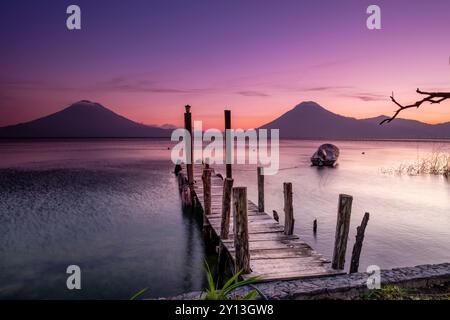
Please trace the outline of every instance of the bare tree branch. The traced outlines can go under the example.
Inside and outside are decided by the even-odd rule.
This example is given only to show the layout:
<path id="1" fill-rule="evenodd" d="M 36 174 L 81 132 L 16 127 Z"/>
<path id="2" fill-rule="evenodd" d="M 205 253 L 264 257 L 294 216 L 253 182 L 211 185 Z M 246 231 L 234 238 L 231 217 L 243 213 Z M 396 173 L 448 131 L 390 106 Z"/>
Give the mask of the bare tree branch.
<path id="1" fill-rule="evenodd" d="M 399 108 L 395 111 L 394 115 L 390 118 L 385 119 L 379 123 L 380 125 L 390 122 L 396 118 L 400 112 L 406 109 L 411 108 L 419 108 L 423 103 L 428 102 L 432 104 L 438 104 L 443 101 L 450 98 L 450 92 L 424 92 L 417 88 L 416 93 L 428 96 L 418 101 L 413 104 L 403 106 L 395 100 L 393 92 L 390 98 Z"/>

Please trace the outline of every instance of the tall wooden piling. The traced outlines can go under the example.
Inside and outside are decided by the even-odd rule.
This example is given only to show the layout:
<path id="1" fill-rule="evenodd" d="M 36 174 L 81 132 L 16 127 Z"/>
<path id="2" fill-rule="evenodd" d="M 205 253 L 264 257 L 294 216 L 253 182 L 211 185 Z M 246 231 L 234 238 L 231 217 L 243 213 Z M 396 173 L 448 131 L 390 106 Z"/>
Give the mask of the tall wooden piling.
<path id="1" fill-rule="evenodd" d="M 247 205 L 247 191 L 246 187 L 234 187 L 233 190 L 233 206 L 234 228 L 235 263 L 235 272 L 239 272 L 241 269 L 243 274 L 251 273 L 250 264 L 249 237 L 248 232 Z"/>
<path id="2" fill-rule="evenodd" d="M 204 203 L 204 214 L 206 215 L 210 215 L 211 213 L 211 169 L 205 167 L 203 170 L 202 178 L 203 182 Z"/>
<path id="3" fill-rule="evenodd" d="M 357 227 L 357 231 L 355 244 L 354 244 L 352 253 L 351 262 L 349 273 L 354 273 L 358 272 L 360 256 L 366 227 L 369 220 L 369 213 L 366 212 L 364 216 L 360 226 Z"/>
<path id="4" fill-rule="evenodd" d="M 225 151 L 226 153 L 226 177 L 228 178 L 232 178 L 232 160 L 233 162 L 232 155 L 234 150 L 232 150 L 233 146 L 233 138 L 231 134 L 231 112 L 230 110 L 224 110 L 225 124 L 226 147 Z"/>
<path id="5" fill-rule="evenodd" d="M 221 231 L 220 238 L 223 239 L 228 239 L 230 223 L 231 203 L 232 185 L 233 187 L 233 179 L 229 178 L 225 178 L 223 184 L 222 207 L 221 227 Z"/>
<path id="6" fill-rule="evenodd" d="M 332 263 L 332 268 L 341 270 L 344 269 L 345 263 L 345 259 L 347 244 L 350 222 L 352 203 L 353 197 L 348 195 L 342 194 L 339 197 L 338 209 L 336 229 L 335 236 L 335 242 Z"/>
<path id="7" fill-rule="evenodd" d="M 263 212 L 265 211 L 264 204 L 264 179 L 263 170 L 265 170 L 261 167 L 258 167 L 257 170 L 257 174 L 258 194 L 258 210 L 259 212 Z"/>
<path id="8" fill-rule="evenodd" d="M 292 235 L 293 233 L 295 219 L 294 221 L 293 206 L 293 205 L 292 183 L 286 183 L 286 181 L 283 185 L 284 193 L 284 203 L 285 223 L 284 234 L 287 235 Z"/>
<path id="9" fill-rule="evenodd" d="M 225 178 L 223 182 L 222 207 L 221 225 L 220 234 L 220 239 L 224 240 L 229 238 L 230 221 L 231 207 L 231 199 L 232 193 L 233 179 L 229 178 Z M 218 260 L 218 271 L 219 283 L 221 286 L 225 276 L 225 272 L 228 259 L 227 253 L 221 240 L 219 247 Z"/>
<path id="10" fill-rule="evenodd" d="M 186 167 L 189 185 L 192 185 L 194 183 L 193 166 L 193 147 L 192 124 L 192 120 L 191 111 L 190 113 L 191 106 L 187 105 L 185 107 L 184 122 L 185 128 L 188 133 L 189 137 L 185 137 L 186 147 L 185 145 L 186 155 Z"/>

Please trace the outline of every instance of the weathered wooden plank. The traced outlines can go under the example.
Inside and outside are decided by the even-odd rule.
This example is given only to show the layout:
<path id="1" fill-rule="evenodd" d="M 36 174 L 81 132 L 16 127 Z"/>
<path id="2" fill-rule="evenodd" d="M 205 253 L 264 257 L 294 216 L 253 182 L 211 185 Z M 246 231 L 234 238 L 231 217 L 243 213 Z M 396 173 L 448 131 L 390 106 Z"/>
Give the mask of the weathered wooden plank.
<path id="1" fill-rule="evenodd" d="M 321 255 L 317 253 L 305 252 L 306 251 L 301 249 L 287 248 L 282 249 L 275 249 L 277 250 L 270 249 L 250 250 L 251 258 L 252 261 L 256 260 L 273 259 L 295 258 L 296 257 L 306 257 L 310 256 L 319 259 L 324 263 L 330 263 L 330 260 L 325 259 Z"/>
<path id="2" fill-rule="evenodd" d="M 268 281 L 283 280 L 298 279 L 302 279 L 316 277 L 324 277 L 332 275 L 344 274 L 341 272 L 334 272 L 331 270 L 325 268 L 320 270 L 314 270 L 297 272 L 285 273 L 282 274 L 277 272 L 271 273 L 266 273 L 262 274 L 253 272 L 252 274 L 242 275 L 242 278 L 246 279 L 257 276 L 259 282 Z"/>
<path id="3" fill-rule="evenodd" d="M 282 240 L 286 240 L 299 239 L 299 237 L 295 235 L 292 235 L 288 236 L 283 234 L 283 232 L 274 232 L 270 233 L 266 232 L 268 233 L 261 233 L 251 234 L 249 237 L 249 241 L 270 241 L 277 240 L 275 241 Z M 227 243 L 228 243 L 232 240 L 228 240 L 222 239 Z"/>
<path id="4" fill-rule="evenodd" d="M 249 244 L 250 250 L 259 249 L 273 249 L 294 248 L 309 248 L 312 252 L 312 250 L 306 243 L 297 241 L 295 240 L 268 240 L 266 241 L 250 241 Z M 228 249 L 230 251 L 234 251 L 234 243 L 224 241 L 224 243 Z"/>

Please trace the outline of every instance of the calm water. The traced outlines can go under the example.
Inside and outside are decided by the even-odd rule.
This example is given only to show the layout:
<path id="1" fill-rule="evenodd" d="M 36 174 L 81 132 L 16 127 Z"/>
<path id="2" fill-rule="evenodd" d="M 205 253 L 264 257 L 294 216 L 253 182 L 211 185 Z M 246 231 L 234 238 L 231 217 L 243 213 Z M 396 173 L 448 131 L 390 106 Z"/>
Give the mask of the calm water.
<path id="1" fill-rule="evenodd" d="M 128 298 L 140 289 L 148 287 L 149 296 L 157 297 L 202 288 L 204 250 L 200 229 L 194 220 L 181 212 L 176 182 L 171 171 L 173 167 L 168 159 L 167 142 L 133 140 L 127 141 L 57 142 L 0 144 L 0 261 L 0 298 Z M 82 290 L 66 290 L 66 267 L 72 264 L 79 265 L 82 271 Z"/>
<path id="2" fill-rule="evenodd" d="M 181 212 L 176 182 L 171 172 L 169 142 L 154 140 L 98 140 L 94 141 L 28 142 L 0 143 L 0 298 L 127 298 L 140 289 L 148 287 L 149 295 L 155 297 L 201 289 L 204 284 L 202 266 L 205 252 L 198 222 Z M 355 230 L 366 210 L 371 214 L 361 258 L 361 270 L 373 263 L 383 268 L 450 261 L 450 181 L 438 176 L 399 176 L 381 173 L 383 168 L 392 168 L 437 150 L 450 151 L 450 142 L 335 142 L 341 149 L 339 167 L 318 169 L 309 166 L 309 158 L 321 141 L 290 141 L 281 143 L 281 169 L 277 175 L 266 177 L 266 211 L 277 210 L 282 218 L 282 182 L 293 182 L 296 231 L 319 252 L 331 258 L 335 227 L 338 193 L 352 194 L 354 198 L 348 253 L 354 242 Z M 234 167 L 235 185 L 248 186 L 249 199 L 256 200 L 256 169 L 252 166 Z M 82 268 L 82 290 L 69 292 L 66 288 L 66 267 L 72 263 Z M 315 238 L 312 232 L 312 222 L 318 218 L 318 233 Z"/>

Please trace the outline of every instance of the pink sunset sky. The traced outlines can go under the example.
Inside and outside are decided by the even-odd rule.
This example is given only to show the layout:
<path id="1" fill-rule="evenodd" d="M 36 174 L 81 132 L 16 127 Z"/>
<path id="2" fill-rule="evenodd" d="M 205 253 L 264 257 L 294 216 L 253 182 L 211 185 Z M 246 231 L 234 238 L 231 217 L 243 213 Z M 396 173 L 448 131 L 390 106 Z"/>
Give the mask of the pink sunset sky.
<path id="1" fill-rule="evenodd" d="M 257 127 L 276 118 L 302 101 L 313 100 L 333 112 L 358 118 L 364 118 L 393 113 L 395 106 L 388 98 L 393 90 L 400 103 L 410 103 L 422 98 L 414 92 L 418 88 L 427 91 L 450 91 L 450 4 L 449 0 L 417 1 L 220 1 L 191 0 L 187 1 L 76 1 L 82 11 L 82 31 L 68 31 L 65 25 L 67 1 L 18 1 L 3 5 L 0 15 L 0 34 L 2 45 L 0 61 L 0 127 L 31 120 L 60 110 L 74 102 L 84 99 L 95 101 L 132 120 L 147 124 L 181 124 L 184 104 L 192 104 L 195 119 L 204 121 L 204 127 L 223 127 L 223 108 L 232 109 L 234 126 L 244 128 Z M 421 109 L 402 112 L 401 117 L 432 123 L 450 122 L 450 101 L 437 105 L 423 105 Z M 366 26 L 366 9 L 371 3 L 381 6 L 382 30 L 368 30 Z"/>

